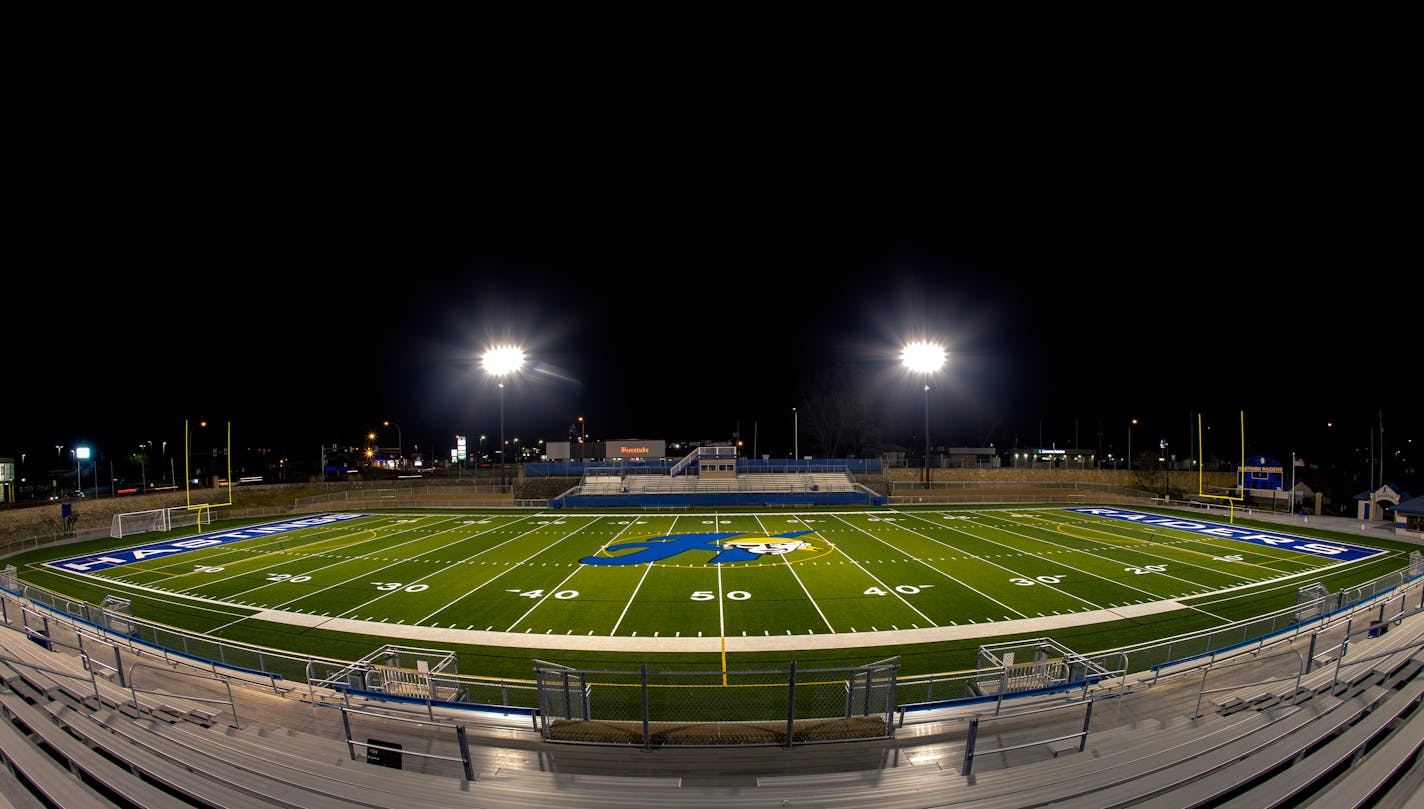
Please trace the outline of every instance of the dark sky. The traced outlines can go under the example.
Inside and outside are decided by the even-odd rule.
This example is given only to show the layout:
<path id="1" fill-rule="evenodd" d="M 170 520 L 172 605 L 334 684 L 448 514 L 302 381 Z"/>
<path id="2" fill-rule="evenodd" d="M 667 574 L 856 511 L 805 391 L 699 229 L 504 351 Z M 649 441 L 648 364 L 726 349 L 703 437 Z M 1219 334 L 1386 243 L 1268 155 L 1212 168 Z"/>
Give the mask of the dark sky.
<path id="1" fill-rule="evenodd" d="M 386 419 L 400 425 L 400 441 L 445 457 L 456 433 L 497 435 L 500 397 L 478 363 L 485 346 L 510 340 L 524 346 L 531 364 L 504 391 L 506 438 L 561 440 L 581 415 L 592 438 L 743 439 L 761 454 L 786 457 L 797 421 L 827 384 L 865 396 L 886 443 L 919 446 L 924 383 L 898 369 L 898 349 L 907 338 L 943 341 L 950 362 L 930 387 L 930 433 L 937 444 L 1124 449 L 1129 419 L 1141 420 L 1132 440 L 1185 446 L 1198 411 L 1234 431 L 1244 409 L 1249 453 L 1307 452 L 1328 428 L 1366 445 L 1382 417 L 1390 442 L 1419 437 L 1421 413 L 1406 370 L 1418 365 L 1418 263 L 1405 213 L 1379 196 L 1378 159 L 1367 154 L 1306 166 L 1307 144 L 1274 151 L 1263 140 L 1185 151 L 1094 140 L 1088 147 L 1033 150 L 1030 141 L 916 162 L 884 149 L 837 164 L 834 149 L 718 152 L 651 149 L 481 161 L 454 168 L 419 156 L 375 162 L 358 149 L 143 151 L 148 160 L 118 160 L 121 150 L 44 164 L 29 175 L 5 282 L 6 355 L 0 455 L 41 454 L 88 441 L 115 453 L 151 440 L 181 443 L 184 419 L 231 422 L 235 442 L 307 457 L 323 444 L 354 445 Z"/>

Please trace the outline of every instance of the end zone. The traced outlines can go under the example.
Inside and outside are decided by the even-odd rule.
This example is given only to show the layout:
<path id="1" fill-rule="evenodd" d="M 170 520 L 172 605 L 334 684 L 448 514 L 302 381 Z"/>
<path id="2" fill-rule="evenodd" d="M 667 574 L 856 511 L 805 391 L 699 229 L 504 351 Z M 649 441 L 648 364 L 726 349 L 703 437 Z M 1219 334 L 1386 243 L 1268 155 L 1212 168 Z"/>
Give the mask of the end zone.
<path id="1" fill-rule="evenodd" d="M 1256 545 L 1281 548 L 1340 561 L 1357 561 L 1387 552 L 1382 550 L 1250 528 L 1245 528 L 1204 521 L 1178 518 L 1107 507 L 1065 507 L 1065 511 L 1126 521 L 1144 525 L 1150 525 L 1217 538 L 1223 538 Z"/>

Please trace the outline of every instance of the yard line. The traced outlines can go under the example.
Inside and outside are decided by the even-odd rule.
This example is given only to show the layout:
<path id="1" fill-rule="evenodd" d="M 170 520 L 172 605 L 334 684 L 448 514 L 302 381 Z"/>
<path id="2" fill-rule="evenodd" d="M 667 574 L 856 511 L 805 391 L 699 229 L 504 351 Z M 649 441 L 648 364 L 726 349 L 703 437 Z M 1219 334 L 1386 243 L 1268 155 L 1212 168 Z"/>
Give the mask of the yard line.
<path id="1" fill-rule="evenodd" d="M 920 616 L 933 627 L 940 626 L 937 622 L 917 609 L 914 605 L 910 604 L 895 588 L 868 571 L 856 560 L 842 550 L 839 542 L 834 545 L 837 553 L 844 555 L 853 565 L 879 585 L 889 594 L 898 599 L 907 607 Z M 873 539 L 879 539 L 854 525 L 838 514 L 832 515 L 851 528 L 869 536 Z M 962 583 L 942 571 L 936 570 L 927 564 L 925 565 L 940 575 L 962 584 Z M 1029 617 L 1021 613 L 1019 613 L 1021 617 Z M 974 589 L 964 585 L 968 589 Z"/>
<path id="2" fill-rule="evenodd" d="M 1162 595 L 1120 583 L 1102 576 L 1081 569 L 1055 559 L 1053 563 L 1091 578 L 1097 579 L 1147 595 L 1154 599 L 1160 599 Z M 920 518 L 925 522 L 942 527 L 984 543 L 998 546 L 1007 550 L 1022 553 L 1023 549 L 963 530 L 956 526 L 942 525 Z M 1071 548 L 1042 539 L 1025 535 L 999 526 L 992 526 L 993 530 L 1001 531 L 1030 540 L 1077 552 L 1096 558 L 1103 558 L 1089 552 Z M 1098 604 L 1060 587 L 1040 582 L 1040 585 L 1059 594 L 1089 605 L 1092 609 L 1103 609 L 1104 605 Z M 1022 572 L 982 557 L 974 555 L 979 560 L 1014 574 L 1022 576 L 1027 575 Z M 934 541 L 949 547 L 953 546 L 936 539 L 930 538 Z M 1038 558 L 1043 558 L 1036 554 L 1030 554 Z M 908 530 L 912 530 L 905 526 L 901 526 Z"/>
<path id="3" fill-rule="evenodd" d="M 978 595 L 1023 618 L 1029 618 L 1030 616 L 992 597 L 962 580 L 922 560 L 906 554 L 935 573 Z M 903 530 L 939 544 L 956 552 L 973 558 L 977 561 L 995 566 L 1005 570 L 1009 569 L 957 547 L 928 536 L 902 525 L 897 521 L 890 524 L 898 530 Z M 851 524 L 843 519 L 841 520 L 856 530 L 902 553 L 899 548 L 867 531 Z M 894 512 L 894 513 L 909 516 L 907 512 Z M 903 599 L 897 592 L 896 597 Z"/>
<path id="4" fill-rule="evenodd" d="M 422 541 L 454 529 L 451 527 L 425 536 L 415 537 L 390 546 L 384 545 L 370 552 L 359 555 L 353 558 L 342 559 L 329 564 L 302 571 L 299 575 L 307 575 L 341 565 L 353 560 L 367 558 L 373 553 L 386 553 L 403 546 Z M 203 584 L 209 584 L 253 575 L 280 566 L 284 563 L 291 563 L 287 560 L 281 560 L 276 564 L 263 566 L 256 569 L 246 569 L 231 576 L 209 581 Z M 251 588 L 225 596 L 226 599 L 233 599 L 270 586 L 276 582 L 269 581 Z M 343 549 L 352 548 L 384 538 L 379 537 L 354 543 L 349 546 L 338 546 Z M 309 593 L 309 595 L 321 592 L 331 587 Z M 194 588 L 186 588 L 179 592 L 187 592 Z M 444 522 L 452 522 L 457 519 L 453 517 Z M 264 554 L 254 558 L 259 559 L 270 554 Z M 377 569 L 384 570 L 389 565 Z M 284 606 L 280 603 L 276 608 Z M 492 528 L 488 530 L 496 530 Z"/>
<path id="5" fill-rule="evenodd" d="M 608 635 L 615 635 L 628 610 L 629 610 L 648 575 L 655 565 L 649 563 L 644 566 L 644 571 L 618 618 Z"/>
<path id="6" fill-rule="evenodd" d="M 836 631 L 825 616 L 816 600 L 809 592 L 797 573 L 786 554 L 782 556 L 783 563 L 801 588 L 806 597 L 821 618 L 827 630 L 831 632 Z M 771 535 L 759 516 L 754 517 L 763 534 Z"/>
<path id="7" fill-rule="evenodd" d="M 378 531 L 395 524 L 393 520 L 379 518 L 375 515 L 368 515 L 357 522 L 342 521 L 320 527 L 309 528 L 299 531 L 255 536 L 241 541 L 193 549 L 152 561 L 169 563 L 150 568 L 145 568 L 145 572 L 162 572 L 172 568 L 184 568 L 183 573 L 192 572 L 191 561 L 198 553 L 209 552 L 204 558 L 208 565 L 219 565 L 229 558 L 244 560 L 250 558 L 250 550 L 267 550 L 273 548 L 280 550 L 299 550 L 307 546 L 333 540 L 338 540 L 355 533 Z M 246 531 L 254 526 L 243 525 L 234 529 L 212 532 L 221 535 L 229 530 Z M 182 537 L 182 539 L 202 538 L 203 533 Z M 291 542 L 299 537 L 304 538 L 299 542 Z M 259 527 L 267 523 L 257 523 Z"/>
<path id="8" fill-rule="evenodd" d="M 536 557 L 569 537 L 598 523 L 601 518 L 593 515 L 571 515 L 592 517 L 591 521 L 581 526 L 573 528 L 553 542 L 511 565 L 501 572 L 479 584 L 416 622 L 421 625 L 435 615 L 459 602 L 506 574 L 519 569 L 524 562 Z M 459 564 L 491 551 L 502 547 L 542 529 L 541 525 L 507 541 L 457 561 L 455 564 Z M 419 582 L 445 572 L 448 568 L 436 570 L 415 580 Z M 353 609 L 359 609 L 392 593 L 385 593 Z M 353 610 L 348 610 L 344 615 Z"/>
<path id="9" fill-rule="evenodd" d="M 348 577 L 342 581 L 334 583 L 326 587 L 315 590 L 277 605 L 273 609 L 280 609 L 285 606 L 299 600 L 306 598 L 337 588 L 387 569 L 405 564 L 410 560 L 405 559 L 401 559 L 379 567 L 370 571 L 364 571 L 358 576 Z M 497 545 L 482 550 L 475 554 L 470 555 L 461 560 L 457 560 L 454 564 L 459 564 L 470 560 L 522 538 L 539 530 L 543 527 L 539 526 L 530 529 L 519 535 Z M 356 610 L 361 609 L 392 594 L 390 591 L 379 595 L 361 604 L 359 604 L 332 617 L 334 619 L 341 618 L 350 614 Z M 463 537 L 440 548 L 434 549 L 432 552 L 443 550 L 470 539 L 498 529 L 505 526 L 501 526 L 493 527 L 484 531 L 479 532 L 473 536 Z M 486 584 L 513 570 L 517 569 L 517 564 L 508 568 L 480 585 L 481 588 Z M 444 567 L 418 579 L 410 583 L 415 583 L 445 571 Z M 347 561 L 353 560 L 342 560 L 341 562 L 337 562 L 315 570 L 321 570 L 343 564 Z M 527 521 L 535 517 L 531 516 L 508 525 L 512 525 Z M 407 542 L 400 545 L 410 544 Z"/>
<path id="10" fill-rule="evenodd" d="M 609 635 L 616 635 L 617 630 L 635 600 L 637 595 L 650 572 L 653 568 L 653 564 L 647 564 L 643 573 L 615 623 Z M 607 547 L 615 542 L 624 534 L 631 529 L 635 522 L 630 521 L 598 550 L 602 553 Z"/>
<path id="11" fill-rule="evenodd" d="M 725 639 L 725 610 L 724 612 L 725 601 L 723 592 L 722 573 L 722 563 L 716 563 L 718 594 L 719 622 L 719 635 Z"/>
<path id="12" fill-rule="evenodd" d="M 1243 548 L 1242 543 L 1226 540 L 1223 545 L 1202 536 L 1188 533 L 1181 540 L 1215 549 L 1222 554 L 1238 554 L 1249 553 L 1263 557 L 1272 563 L 1283 563 L 1292 561 L 1292 557 L 1302 557 L 1312 562 L 1319 562 L 1319 557 L 1272 546 L 1250 546 Z M 1064 515 L 1057 525 L 1074 525 L 1114 536 L 1122 536 L 1150 549 L 1167 543 L 1135 536 L 1125 536 L 1109 531 L 1108 527 L 1119 527 L 1115 523 L 1108 525 L 1070 512 L 1073 520 Z M 1301 571 L 1284 570 L 1243 560 L 1235 565 L 1258 568 L 1270 574 L 1267 578 Z M 1200 566 L 1172 557 L 1160 557 L 1148 550 L 1142 550 L 1141 553 L 1178 564 L 1187 565 L 1217 572 L 1222 572 L 1215 568 Z M 1210 554 L 1180 545 L 1174 545 L 1175 549 L 1183 552 L 1205 556 Z M 1048 517 L 1034 514 L 1032 518 L 1048 522 L 1054 522 Z M 1287 551 L 1289 555 L 1274 555 L 1263 551 Z M 1150 537 L 1169 536 L 1148 530 Z M 1095 541 L 1088 537 L 1080 537 L 1089 541 Z"/>
<path id="13" fill-rule="evenodd" d="M 1073 548 L 1048 539 L 1030 536 L 995 525 L 994 529 L 1033 541 L 1042 543 L 1114 564 L 1121 565 L 1120 561 L 1085 549 Z M 1162 597 L 1158 594 L 1145 590 L 1099 575 L 1078 568 L 1070 564 L 1062 563 L 1063 566 L 1087 576 L 1095 578 L 1157 598 Z M 1194 564 L 1175 557 L 1162 557 L 1143 549 L 1142 553 L 1150 558 L 1163 560 L 1176 565 L 1180 565 L 1206 571 L 1218 575 L 1225 572 L 1219 569 Z M 1196 582 L 1167 573 L 1162 572 L 1155 575 L 1168 579 L 1174 580 L 1187 585 L 1198 586 Z M 1147 545 L 1158 544 L 1135 537 L 1128 536 L 1123 538 L 1133 539 Z M 1102 541 L 1080 536 L 1079 539 L 1098 544 L 1106 544 Z M 1007 547 L 1011 546 L 981 537 L 982 541 Z M 1180 548 L 1184 552 L 1201 554 L 1201 552 L 1185 548 Z M 1034 518 L 1051 522 L 1047 518 L 1041 517 Z M 1281 571 L 1270 571 L 1279 575 Z M 1023 525 L 1020 523 L 1010 523 L 1016 525 Z M 1108 546 L 1116 548 L 1119 546 Z"/>
<path id="14" fill-rule="evenodd" d="M 505 632 L 510 632 L 531 613 L 540 606 L 580 571 L 577 567 L 562 580 L 558 584 L 551 588 L 547 588 L 546 594 L 535 602 L 527 611 L 506 628 Z M 426 620 L 439 612 L 439 610 L 422 620 Z"/>

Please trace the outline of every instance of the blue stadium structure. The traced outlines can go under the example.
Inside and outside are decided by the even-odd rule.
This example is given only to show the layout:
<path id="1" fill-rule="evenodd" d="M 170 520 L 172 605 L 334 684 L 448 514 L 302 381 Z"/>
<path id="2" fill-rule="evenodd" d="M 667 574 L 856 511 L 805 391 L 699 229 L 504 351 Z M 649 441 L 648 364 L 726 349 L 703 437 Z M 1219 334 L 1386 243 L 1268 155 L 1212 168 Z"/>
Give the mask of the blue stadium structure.
<path id="1" fill-rule="evenodd" d="M 887 498 L 856 482 L 850 466 L 844 462 L 768 462 L 739 458 L 736 446 L 700 446 L 676 462 L 655 462 L 592 464 L 582 468 L 581 480 L 574 488 L 548 500 L 551 508 L 646 507 L 789 506 L 819 506 L 884 505 Z"/>

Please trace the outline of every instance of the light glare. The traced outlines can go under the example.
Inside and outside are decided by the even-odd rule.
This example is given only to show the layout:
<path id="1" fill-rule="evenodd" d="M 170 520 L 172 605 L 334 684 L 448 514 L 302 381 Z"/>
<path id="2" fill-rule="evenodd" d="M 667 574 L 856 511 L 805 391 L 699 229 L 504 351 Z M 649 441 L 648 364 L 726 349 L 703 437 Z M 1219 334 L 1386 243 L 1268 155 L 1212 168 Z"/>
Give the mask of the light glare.
<path id="1" fill-rule="evenodd" d="M 901 357 L 903 365 L 912 372 L 921 373 L 933 373 L 942 368 L 946 360 L 946 353 L 943 347 L 929 342 L 917 341 L 906 345 L 902 351 Z"/>
<path id="2" fill-rule="evenodd" d="M 482 365 L 485 371 L 494 376 L 501 377 L 517 371 L 523 366 L 525 357 L 524 352 L 520 348 L 513 346 L 493 346 L 485 352 L 482 359 Z"/>

